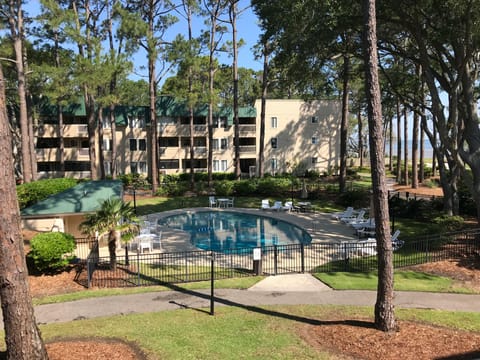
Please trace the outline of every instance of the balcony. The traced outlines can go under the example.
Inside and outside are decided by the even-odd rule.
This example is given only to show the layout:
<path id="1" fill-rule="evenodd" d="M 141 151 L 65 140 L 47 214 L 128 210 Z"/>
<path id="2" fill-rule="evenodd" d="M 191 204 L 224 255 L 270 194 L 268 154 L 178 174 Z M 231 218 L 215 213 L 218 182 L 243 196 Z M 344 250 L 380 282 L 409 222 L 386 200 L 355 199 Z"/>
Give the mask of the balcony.
<path id="1" fill-rule="evenodd" d="M 242 153 L 256 153 L 256 145 L 249 145 L 247 146 L 240 146 L 239 148 L 239 152 Z"/>
<path id="2" fill-rule="evenodd" d="M 239 125 L 239 135 L 242 137 L 246 137 L 255 136 L 256 134 L 256 125 Z"/>

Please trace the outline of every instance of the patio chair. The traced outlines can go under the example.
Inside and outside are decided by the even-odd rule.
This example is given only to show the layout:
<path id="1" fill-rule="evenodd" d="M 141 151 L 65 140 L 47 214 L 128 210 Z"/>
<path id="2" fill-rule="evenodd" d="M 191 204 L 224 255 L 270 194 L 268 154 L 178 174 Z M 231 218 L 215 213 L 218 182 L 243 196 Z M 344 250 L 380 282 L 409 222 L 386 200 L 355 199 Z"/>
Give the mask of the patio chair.
<path id="1" fill-rule="evenodd" d="M 232 199 L 228 199 L 227 204 L 226 202 L 227 207 L 234 207 L 234 197 L 230 198 Z"/>
<path id="2" fill-rule="evenodd" d="M 263 199 L 261 205 L 261 209 L 264 210 L 269 210 L 271 209 L 269 200 L 267 199 Z"/>
<path id="3" fill-rule="evenodd" d="M 354 211 L 353 207 L 347 207 L 345 211 L 341 212 L 338 212 L 331 214 L 331 218 L 334 219 L 338 220 L 343 217 L 349 217 L 353 215 L 353 211 Z"/>
<path id="4" fill-rule="evenodd" d="M 209 196 L 209 207 L 217 207 L 218 205 L 218 204 L 214 196 Z"/>

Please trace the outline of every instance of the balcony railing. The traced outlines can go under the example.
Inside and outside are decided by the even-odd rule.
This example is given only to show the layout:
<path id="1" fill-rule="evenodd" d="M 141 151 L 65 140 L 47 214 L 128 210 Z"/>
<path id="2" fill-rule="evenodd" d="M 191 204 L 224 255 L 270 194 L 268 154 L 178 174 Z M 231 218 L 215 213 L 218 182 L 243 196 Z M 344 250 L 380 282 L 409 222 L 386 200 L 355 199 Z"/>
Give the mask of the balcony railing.
<path id="1" fill-rule="evenodd" d="M 239 149 L 240 153 L 256 153 L 256 146 L 254 145 L 250 145 L 248 146 L 240 146 Z"/>
<path id="2" fill-rule="evenodd" d="M 241 125 L 240 124 L 239 129 L 240 136 L 245 135 L 255 134 L 256 132 L 256 125 Z"/>

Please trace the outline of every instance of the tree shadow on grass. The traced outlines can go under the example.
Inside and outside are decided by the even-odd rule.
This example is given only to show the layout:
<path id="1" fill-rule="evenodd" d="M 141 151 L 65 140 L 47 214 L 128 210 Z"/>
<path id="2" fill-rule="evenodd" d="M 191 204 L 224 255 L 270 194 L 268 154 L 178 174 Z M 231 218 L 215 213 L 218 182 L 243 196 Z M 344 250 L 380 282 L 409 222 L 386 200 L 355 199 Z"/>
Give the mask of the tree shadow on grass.
<path id="1" fill-rule="evenodd" d="M 236 307 L 264 315 L 282 318 L 302 323 L 313 325 L 348 325 L 358 327 L 375 329 L 375 325 L 373 322 L 357 320 L 344 320 L 324 321 L 305 317 L 281 312 L 256 306 L 243 304 L 230 300 L 217 297 L 214 296 L 214 302 L 220 304 L 227 306 Z M 174 284 L 169 283 L 162 284 L 162 285 L 169 288 L 174 291 L 206 300 L 211 300 L 210 294 L 206 294 L 193 290 L 185 289 Z M 176 302 L 172 302 L 181 307 L 204 312 L 208 312 L 204 310 L 191 307 L 187 305 Z"/>

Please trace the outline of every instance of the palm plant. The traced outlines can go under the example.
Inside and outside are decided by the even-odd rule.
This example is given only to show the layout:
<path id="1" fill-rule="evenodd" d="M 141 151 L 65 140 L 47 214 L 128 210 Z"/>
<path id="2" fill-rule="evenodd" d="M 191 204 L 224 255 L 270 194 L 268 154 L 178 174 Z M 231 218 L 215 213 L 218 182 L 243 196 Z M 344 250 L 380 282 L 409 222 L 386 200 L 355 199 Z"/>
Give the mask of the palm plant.
<path id="1" fill-rule="evenodd" d="M 116 234 L 119 233 L 121 238 L 124 242 L 128 242 L 138 233 L 139 229 L 138 220 L 133 209 L 129 203 L 125 203 L 120 199 L 115 196 L 105 200 L 100 204 L 100 208 L 94 213 L 86 215 L 86 219 L 80 225 L 80 229 L 83 233 L 91 236 L 95 234 L 99 236 L 108 235 L 108 245 L 110 260 L 110 266 L 111 270 L 116 270 L 116 242 L 117 238 Z"/>

